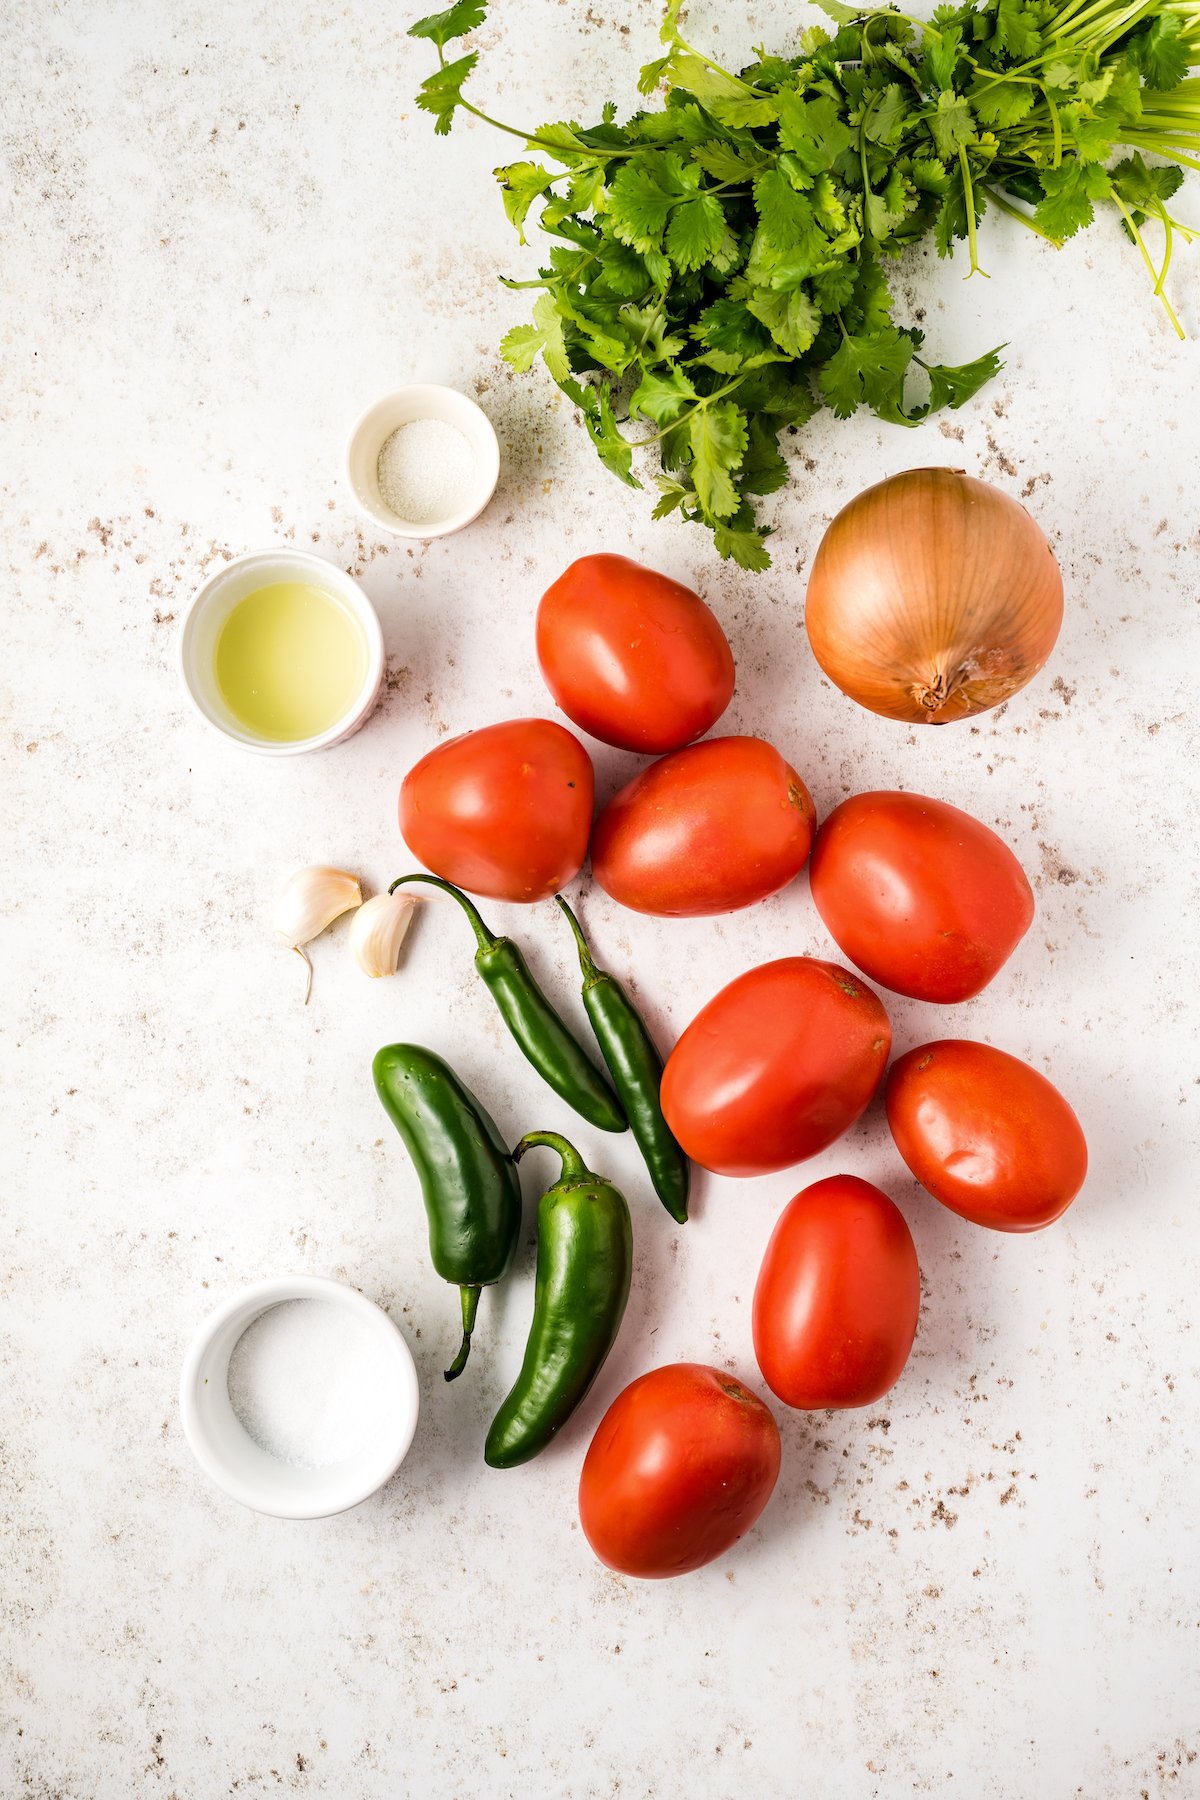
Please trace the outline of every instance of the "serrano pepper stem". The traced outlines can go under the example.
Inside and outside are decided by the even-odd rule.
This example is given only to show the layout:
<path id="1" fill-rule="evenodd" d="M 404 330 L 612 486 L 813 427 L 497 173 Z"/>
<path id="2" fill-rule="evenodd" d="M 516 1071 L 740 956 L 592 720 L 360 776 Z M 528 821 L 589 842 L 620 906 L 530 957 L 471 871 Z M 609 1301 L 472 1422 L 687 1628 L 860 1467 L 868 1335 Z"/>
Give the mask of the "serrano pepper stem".
<path id="1" fill-rule="evenodd" d="M 509 938 L 495 936 L 485 925 L 472 901 L 459 889 L 438 876 L 414 873 L 394 881 L 388 891 L 413 881 L 431 884 L 455 898 L 467 916 L 478 944 L 474 963 L 520 1049 L 551 1088 L 590 1123 L 605 1131 L 621 1132 L 628 1125 L 615 1094 L 538 986 L 518 946 Z"/>

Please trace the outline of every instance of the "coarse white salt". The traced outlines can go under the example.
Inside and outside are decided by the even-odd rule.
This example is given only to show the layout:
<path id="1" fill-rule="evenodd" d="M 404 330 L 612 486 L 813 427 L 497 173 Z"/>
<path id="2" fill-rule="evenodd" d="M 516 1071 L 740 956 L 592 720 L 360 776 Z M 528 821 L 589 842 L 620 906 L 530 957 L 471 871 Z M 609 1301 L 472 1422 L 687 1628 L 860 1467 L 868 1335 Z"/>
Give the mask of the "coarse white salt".
<path id="1" fill-rule="evenodd" d="M 318 1469 L 352 1458 L 386 1430 L 395 1405 L 391 1387 L 393 1366 L 375 1332 L 345 1307 L 328 1300 L 296 1299 L 272 1306 L 249 1326 L 232 1350 L 226 1383 L 233 1411 L 252 1440 L 275 1459 L 302 1469 Z"/>
<path id="2" fill-rule="evenodd" d="M 382 501 L 401 519 L 412 524 L 441 522 L 469 506 L 476 483 L 476 461 L 469 441 L 456 427 L 441 419 L 422 419 L 401 426 L 389 436 L 378 455 L 377 476 Z"/>

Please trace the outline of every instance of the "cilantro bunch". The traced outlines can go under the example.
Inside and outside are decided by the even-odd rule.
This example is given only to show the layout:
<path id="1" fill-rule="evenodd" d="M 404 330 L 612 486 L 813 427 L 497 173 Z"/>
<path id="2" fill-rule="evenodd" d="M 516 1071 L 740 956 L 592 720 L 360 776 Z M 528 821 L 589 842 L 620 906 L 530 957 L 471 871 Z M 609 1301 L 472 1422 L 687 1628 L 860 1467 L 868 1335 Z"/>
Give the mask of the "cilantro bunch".
<path id="1" fill-rule="evenodd" d="M 787 482 L 780 432 L 805 424 L 823 404 L 845 419 L 862 406 L 906 426 L 943 407 L 961 407 L 1000 367 L 997 349 L 960 368 L 926 361 L 921 331 L 894 321 L 885 263 L 931 232 L 940 256 L 965 240 L 972 272 L 981 271 L 977 226 L 992 206 L 1058 245 L 1092 221 L 1097 203 L 1110 204 L 1142 256 L 1173 326 L 1184 335 L 1163 291 L 1175 239 L 1195 235 L 1167 210 L 1187 167 L 1200 168 L 1200 81 L 1188 72 L 1200 59 L 1200 0 L 966 0 L 920 24 L 893 10 L 857 13 L 835 0 L 818 0 L 836 28 L 805 30 L 793 56 L 767 54 L 734 73 L 691 46 L 679 31 L 680 0 L 670 0 L 661 35 L 666 52 L 640 72 L 639 93 L 666 97 L 619 124 L 610 102 L 596 124 L 555 123 L 530 132 L 492 120 L 463 94 L 478 53 L 447 58 L 445 48 L 483 23 L 487 0 L 464 0 L 410 28 L 435 45 L 440 65 L 418 94 L 443 134 L 461 109 L 523 140 L 529 157 L 497 170 L 507 214 L 523 242 L 532 211 L 550 246 L 537 280 L 507 284 L 537 291 L 530 322 L 507 333 L 500 350 L 519 372 L 539 358 L 577 408 L 603 464 L 634 488 L 633 450 L 654 445 L 661 461 L 655 517 L 678 511 L 712 530 L 718 552 L 751 570 L 770 564 L 754 502 Z M 1164 246 L 1157 264 L 1142 231 L 1153 220 Z"/>

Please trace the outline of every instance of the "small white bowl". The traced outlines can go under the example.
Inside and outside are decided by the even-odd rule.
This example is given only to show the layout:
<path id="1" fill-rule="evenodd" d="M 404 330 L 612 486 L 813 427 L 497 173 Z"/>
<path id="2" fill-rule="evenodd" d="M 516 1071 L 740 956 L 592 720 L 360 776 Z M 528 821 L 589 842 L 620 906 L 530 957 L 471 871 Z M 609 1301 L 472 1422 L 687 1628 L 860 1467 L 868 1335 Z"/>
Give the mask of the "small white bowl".
<path id="1" fill-rule="evenodd" d="M 403 538 L 425 540 L 451 535 L 473 522 L 489 504 L 497 485 L 500 465 L 499 445 L 491 421 L 476 403 L 453 388 L 430 384 L 405 386 L 379 400 L 361 417 L 351 433 L 346 450 L 345 469 L 351 493 L 360 510 L 381 528 Z M 377 470 L 381 450 L 393 432 L 405 425 L 423 420 L 440 420 L 453 426 L 468 440 L 474 456 L 475 480 L 468 498 L 458 511 L 441 519 L 411 522 L 400 517 L 382 500 Z"/>
<path id="2" fill-rule="evenodd" d="M 184 616 L 178 639 L 179 664 L 185 690 L 202 718 L 226 738 L 256 753 L 268 756 L 289 756 L 337 745 L 357 732 L 375 710 L 383 683 L 385 660 L 382 630 L 373 605 L 359 584 L 340 568 L 307 551 L 282 547 L 240 556 L 209 577 L 194 596 Z M 367 669 L 359 692 L 349 709 L 323 733 L 305 739 L 281 741 L 257 737 L 235 717 L 222 696 L 216 677 L 216 650 L 221 631 L 232 610 L 251 593 L 264 586 L 291 580 L 319 587 L 342 602 L 361 627 L 367 651 Z"/>
<path id="3" fill-rule="evenodd" d="M 419 1399 L 417 1375 L 410 1350 L 398 1327 L 381 1309 L 350 1286 L 328 1278 L 302 1275 L 262 1280 L 231 1297 L 208 1318 L 189 1347 L 181 1376 L 180 1403 L 185 1438 L 206 1474 L 237 1501 L 261 1513 L 287 1519 L 310 1519 L 338 1514 L 364 1501 L 392 1476 L 408 1452 L 417 1423 Z M 372 1443 L 347 1460 L 316 1469 L 300 1468 L 274 1458 L 251 1438 L 233 1410 L 228 1391 L 229 1362 L 237 1342 L 254 1321 L 274 1306 L 300 1298 L 339 1303 L 378 1337 L 389 1388 L 386 1427 Z"/>

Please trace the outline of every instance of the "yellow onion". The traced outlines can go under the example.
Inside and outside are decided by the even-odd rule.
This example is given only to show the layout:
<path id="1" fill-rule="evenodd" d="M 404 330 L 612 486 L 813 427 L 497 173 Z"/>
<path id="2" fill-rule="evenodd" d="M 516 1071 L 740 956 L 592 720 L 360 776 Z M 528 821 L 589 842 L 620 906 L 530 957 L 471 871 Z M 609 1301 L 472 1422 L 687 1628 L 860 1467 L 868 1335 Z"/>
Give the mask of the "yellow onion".
<path id="1" fill-rule="evenodd" d="M 813 653 L 832 683 L 867 709 L 895 720 L 941 724 L 986 710 L 1012 697 L 1041 669 L 1053 649 L 1063 617 L 1062 577 L 1049 544 L 1024 508 L 1004 492 L 954 469 L 927 468 L 902 472 L 862 492 L 833 519 L 818 549 L 808 585 L 805 620 Z"/>

